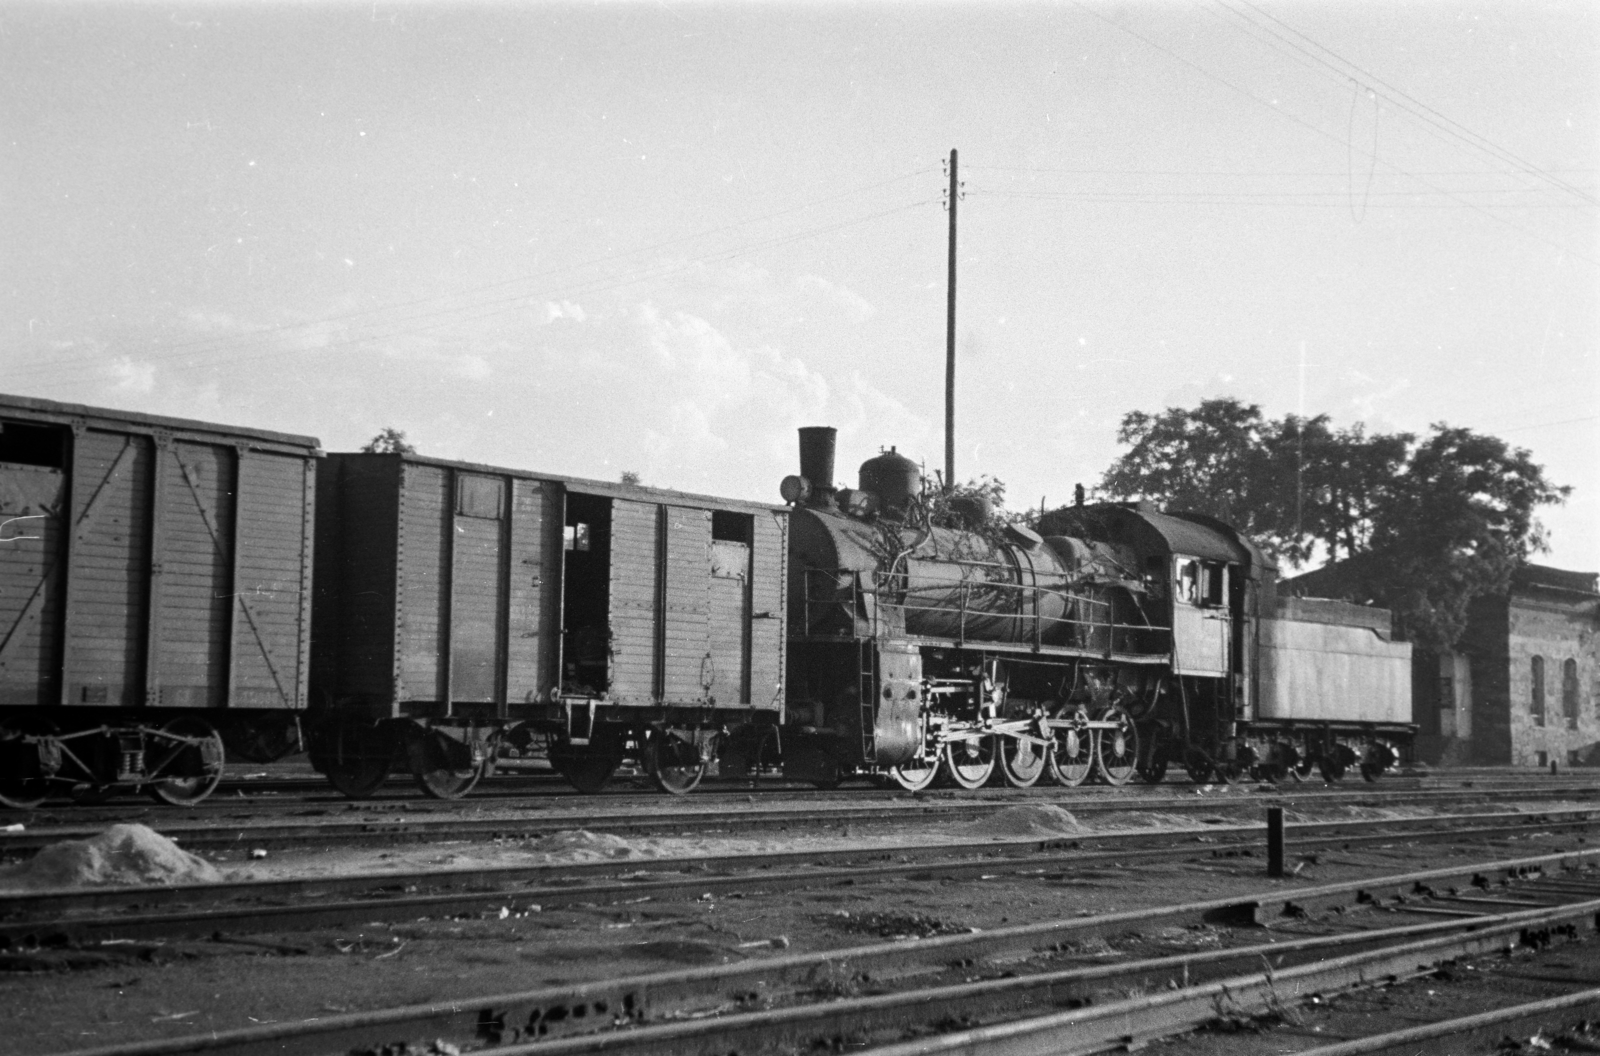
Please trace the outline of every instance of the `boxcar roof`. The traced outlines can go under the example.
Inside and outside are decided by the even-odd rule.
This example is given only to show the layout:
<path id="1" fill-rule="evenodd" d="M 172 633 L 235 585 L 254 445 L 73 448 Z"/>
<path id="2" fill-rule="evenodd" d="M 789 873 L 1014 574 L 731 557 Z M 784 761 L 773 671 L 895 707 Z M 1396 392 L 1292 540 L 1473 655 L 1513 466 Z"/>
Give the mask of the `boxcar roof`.
<path id="1" fill-rule="evenodd" d="M 686 492 L 642 485 L 632 485 L 519 469 L 413 454 L 368 457 L 402 457 L 405 461 L 438 466 L 479 473 L 507 475 L 525 479 L 558 482 L 575 491 L 615 498 L 629 498 L 671 502 L 716 509 L 754 511 L 789 510 L 786 505 Z M 359 452 L 342 452 L 338 456 L 368 454 Z"/>
<path id="2" fill-rule="evenodd" d="M 66 425 L 79 419 L 97 427 L 125 428 L 140 432 L 165 430 L 227 442 L 245 440 L 304 449 L 313 454 L 320 454 L 320 441 L 313 437 L 103 408 L 0 393 L 0 414 L 10 414 L 17 417 Z"/>

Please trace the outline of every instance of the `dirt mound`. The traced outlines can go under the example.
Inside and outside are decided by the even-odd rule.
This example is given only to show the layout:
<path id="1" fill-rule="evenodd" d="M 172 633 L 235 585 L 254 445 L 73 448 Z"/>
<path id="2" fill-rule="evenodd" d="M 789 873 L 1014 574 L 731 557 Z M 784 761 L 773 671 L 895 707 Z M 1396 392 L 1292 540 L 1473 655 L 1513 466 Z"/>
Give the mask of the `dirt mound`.
<path id="1" fill-rule="evenodd" d="M 645 856 L 638 847 L 621 837 L 611 834 L 590 832 L 580 829 L 560 831 L 531 841 L 527 846 L 527 850 L 537 855 L 544 855 L 571 861 L 623 858 Z"/>
<path id="2" fill-rule="evenodd" d="M 1045 837 L 1080 834 L 1088 830 L 1069 812 L 1052 804 L 1036 804 L 1030 803 L 1005 808 L 992 815 L 977 820 L 965 826 L 971 832 L 996 838 Z"/>
<path id="3" fill-rule="evenodd" d="M 29 861 L 0 870 L 0 886 L 18 891 L 108 885 L 166 884 L 219 881 L 223 877 L 214 865 L 181 849 L 169 839 L 141 824 L 118 824 L 87 840 L 65 841 L 46 846 Z"/>

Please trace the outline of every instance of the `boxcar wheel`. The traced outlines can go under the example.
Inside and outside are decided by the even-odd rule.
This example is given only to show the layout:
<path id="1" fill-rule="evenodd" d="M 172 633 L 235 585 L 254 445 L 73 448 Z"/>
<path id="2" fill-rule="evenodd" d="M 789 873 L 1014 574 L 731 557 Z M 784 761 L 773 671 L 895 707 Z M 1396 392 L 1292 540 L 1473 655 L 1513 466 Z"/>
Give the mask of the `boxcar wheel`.
<path id="1" fill-rule="evenodd" d="M 1008 785 L 1018 788 L 1028 788 L 1036 784 L 1047 768 L 1047 747 L 1019 738 L 1002 736 L 999 740 L 998 762 L 1001 773 Z"/>
<path id="2" fill-rule="evenodd" d="M 1114 786 L 1126 785 L 1135 772 L 1140 747 L 1137 728 L 1127 712 L 1117 707 L 1111 707 L 1102 714 L 1099 721 L 1117 723 L 1116 729 L 1095 729 L 1094 750 L 1097 769 L 1107 783 Z"/>
<path id="3" fill-rule="evenodd" d="M 157 760 L 151 770 L 158 774 L 165 772 L 172 776 L 160 777 L 145 786 L 147 792 L 157 801 L 180 806 L 191 806 L 205 799 L 219 783 L 224 767 L 224 748 L 220 734 L 205 720 L 192 716 L 184 716 L 170 721 L 162 727 L 161 734 L 151 739 L 150 753 Z"/>
<path id="4" fill-rule="evenodd" d="M 331 751 L 319 750 L 315 761 L 334 789 L 348 798 L 363 799 L 370 797 L 387 779 L 391 771 L 393 751 L 387 735 L 378 727 L 344 722 L 331 735 L 334 742 Z"/>
<path id="5" fill-rule="evenodd" d="M 552 751 L 551 756 L 552 766 L 579 792 L 585 794 L 597 794 L 604 789 L 617 767 L 617 760 L 609 753 L 576 751 L 569 749 L 559 753 Z"/>
<path id="6" fill-rule="evenodd" d="M 0 772 L 0 806 L 21 810 L 33 809 L 43 803 L 49 792 L 49 781 L 42 777 L 21 778 Z M 31 734 L 37 736 L 55 732 L 53 725 L 41 720 L 23 720 L 19 728 L 0 729 L 0 750 L 8 755 L 14 750 L 19 753 L 36 753 L 36 747 L 22 742 L 22 738 Z M 37 769 L 36 761 L 29 769 Z"/>
<path id="7" fill-rule="evenodd" d="M 0 806 L 21 810 L 33 809 L 43 803 L 47 795 L 47 783 L 42 779 L 0 780 Z"/>
<path id="8" fill-rule="evenodd" d="M 1080 785 L 1087 779 L 1094 766 L 1093 738 L 1089 729 L 1075 726 L 1053 728 L 1051 745 L 1047 758 L 1049 771 L 1053 781 L 1061 786 L 1072 787 Z"/>
<path id="9" fill-rule="evenodd" d="M 978 789 L 988 782 L 994 771 L 996 747 L 992 736 L 984 736 L 974 740 L 949 741 L 945 744 L 941 756 L 941 764 L 946 775 L 958 786 L 965 789 Z"/>
<path id="10" fill-rule="evenodd" d="M 697 787 L 707 771 L 707 763 L 702 761 L 695 745 L 669 734 L 651 738 L 644 752 L 644 763 L 653 781 L 661 791 L 674 795 L 683 795 Z"/>
<path id="11" fill-rule="evenodd" d="M 421 769 L 412 772 L 419 788 L 430 797 L 446 800 L 462 798 L 473 789 L 489 764 L 459 768 L 452 766 L 452 746 L 444 734 L 426 730 L 421 748 Z"/>

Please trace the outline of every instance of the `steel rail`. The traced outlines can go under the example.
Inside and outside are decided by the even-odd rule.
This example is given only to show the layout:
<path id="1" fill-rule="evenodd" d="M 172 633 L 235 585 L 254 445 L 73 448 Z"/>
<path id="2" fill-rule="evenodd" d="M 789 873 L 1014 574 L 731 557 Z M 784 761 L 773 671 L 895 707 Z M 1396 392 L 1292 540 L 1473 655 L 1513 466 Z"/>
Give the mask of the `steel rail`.
<path id="1" fill-rule="evenodd" d="M 0 922 L 0 949 L 128 939 L 179 938 L 212 934 L 296 930 L 486 912 L 534 912 L 551 907 L 629 899 L 682 898 L 721 891 L 785 891 L 845 880 L 858 883 L 902 877 L 983 877 L 1138 858 L 1182 858 L 1254 846 L 1251 842 L 1172 845 L 1174 835 L 1205 834 L 1205 829 L 1132 834 L 1156 846 L 1124 846 L 1097 853 L 1047 853 L 1064 842 L 961 845 L 967 851 L 1021 851 L 1021 856 L 948 862 L 912 862 L 845 869 L 679 875 L 671 878 L 591 885 L 530 886 L 393 894 L 410 886 L 385 877 L 284 880 L 225 885 L 150 886 L 123 891 L 51 891 L 17 896 L 6 907 L 14 916 Z M 60 907 L 119 909 L 160 901 L 211 901 L 269 892 L 278 902 L 289 892 L 311 900 L 354 890 L 366 891 L 368 898 L 181 910 L 159 914 L 72 915 L 52 918 L 29 915 Z M 498 875 L 502 882 L 521 873 L 549 877 L 564 867 L 509 867 L 413 874 L 434 886 Z M 1348 843 L 1431 837 L 1449 840 L 1505 832 L 1504 826 L 1492 829 L 1350 835 L 1326 834 L 1321 839 Z M 660 866 L 695 869 L 717 859 L 653 859 Z M 782 853 L 721 859 L 749 867 L 750 859 L 805 858 L 805 853 Z M 856 850 L 837 853 L 839 859 L 883 852 Z M 1260 829 L 1237 829 L 1245 840 L 1257 840 Z M 1319 846 L 1318 840 L 1302 840 L 1291 847 Z M 935 854 L 942 848 L 905 848 Z"/>
<path id="2" fill-rule="evenodd" d="M 1490 798 L 1506 801 L 1539 800 L 1555 796 L 1600 795 L 1600 785 L 1523 792 L 1490 790 L 1361 793 L 1242 794 L 1224 799 L 1190 796 L 1159 800 L 1141 797 L 1077 801 L 1064 797 L 998 801 L 908 802 L 905 806 L 768 808 L 729 811 L 683 810 L 659 814 L 543 815 L 499 816 L 488 818 L 364 818 L 326 822 L 221 824 L 214 822 L 181 822 L 161 825 L 162 833 L 190 850 L 279 849 L 328 842 L 343 846 L 468 839 L 527 839 L 580 828 L 592 832 L 644 834 L 670 832 L 862 825 L 879 826 L 984 817 L 1008 806 L 1041 804 L 1059 806 L 1076 815 L 1136 812 L 1180 813 L 1219 812 L 1268 804 L 1303 808 L 1340 805 L 1409 805 Z M 103 831 L 103 825 L 42 827 L 0 834 L 0 858 L 25 859 L 53 842 L 91 838 Z"/>
<path id="3" fill-rule="evenodd" d="M 1402 1052 L 1409 1056 L 1457 1056 L 1463 1041 L 1492 1047 L 1499 1043 L 1511 1027 L 1521 1031 L 1541 1029 L 1552 1017 L 1568 1018 L 1580 1015 L 1585 1019 L 1600 1016 L 1600 989 L 1587 989 L 1556 997 L 1426 1025 L 1299 1051 L 1298 1056 L 1368 1056 L 1381 1053 Z"/>
<path id="4" fill-rule="evenodd" d="M 495 1052 L 555 1053 L 551 1039 L 621 1023 L 635 1024 L 688 1010 L 736 1006 L 757 982 L 806 987 L 821 978 L 846 978 L 882 970 L 974 963 L 999 956 L 1054 951 L 1089 938 L 1123 935 L 1154 924 L 1171 925 L 1224 917 L 1241 920 L 1269 910 L 1281 917 L 1290 903 L 1279 890 L 1250 896 L 1011 926 L 992 931 L 778 956 L 738 963 L 326 1017 L 318 1019 L 78 1050 L 72 1056 L 150 1056 L 155 1053 L 223 1053 L 234 1056 L 315 1054 L 393 1040 L 393 1032 L 503 1042 L 529 1036 L 548 1039 L 524 1050 L 496 1048 Z M 1459 941 L 1467 935 L 1502 949 L 1509 934 L 1548 939 L 1569 923 L 1594 916 L 1600 908 L 1600 882 L 1583 887 L 1591 897 L 1578 903 L 1339 936 L 1325 936 L 1112 965 L 1100 965 L 829 1004 L 763 1011 L 753 1017 L 789 1032 L 896 1022 L 908 1007 L 926 1008 L 933 992 L 953 1004 L 1075 999 L 1085 987 L 1143 979 L 1192 987 L 1196 976 L 1210 978 L 1236 960 L 1313 958 L 1344 943 L 1357 946 L 1401 940 Z M 1600 850 L 1570 855 L 1551 855 L 1366 879 L 1298 892 L 1299 904 L 1348 907 L 1375 902 L 1387 891 L 1412 895 L 1442 888 L 1451 880 L 1476 889 L 1518 877 L 1543 876 L 1548 869 L 1600 866 Z M 669 1034 L 694 1043 L 704 1037 L 726 1053 L 731 1038 L 715 1033 L 717 1023 L 758 1031 L 760 1025 L 726 1016 L 713 1020 L 589 1036 L 570 1042 L 580 1050 L 665 1052 Z M 1285 975 L 1276 965 L 1268 977 Z"/>
<path id="5" fill-rule="evenodd" d="M 1257 1016 L 1337 993 L 1429 974 L 1447 961 L 1505 950 L 1521 925 L 1507 924 L 1466 935 L 1430 939 L 1316 962 L 1279 971 L 1268 970 L 1147 997 L 1131 999 L 862 1050 L 872 1056 L 1044 1056 L 1089 1056 L 1112 1048 L 1133 1049 L 1163 1037 L 1189 1032 L 1225 1016 Z M 554 1052 L 602 1051 L 511 1046 L 503 1051 L 504 1056 Z"/>

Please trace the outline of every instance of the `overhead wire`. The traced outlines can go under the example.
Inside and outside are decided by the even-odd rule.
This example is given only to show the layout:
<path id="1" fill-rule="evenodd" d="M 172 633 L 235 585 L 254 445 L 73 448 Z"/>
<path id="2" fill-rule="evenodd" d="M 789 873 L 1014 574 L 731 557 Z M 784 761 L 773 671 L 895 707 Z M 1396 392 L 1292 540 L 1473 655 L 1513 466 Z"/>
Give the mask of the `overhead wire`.
<path id="1" fill-rule="evenodd" d="M 1074 6 L 1116 29 L 1129 35 L 1194 70 L 1202 76 L 1244 97 L 1323 138 L 1345 147 L 1346 142 L 1338 136 L 1295 114 L 1268 101 L 1214 73 L 1197 63 L 1132 28 L 1106 16 L 1080 0 L 1073 0 Z M 1569 257 L 1600 266 L 1600 260 L 1545 237 L 1475 204 L 1467 202 L 1445 188 L 1441 188 L 1389 161 L 1380 161 L 1385 167 L 1417 180 L 1434 191 L 1455 199 L 1474 211 L 1529 238 L 1561 251 Z"/>
<path id="2" fill-rule="evenodd" d="M 1229 0 L 1214 0 L 1217 4 L 1343 77 L 1350 77 L 1352 71 L 1364 84 L 1381 86 L 1385 98 L 1423 123 L 1526 174 L 1591 203 L 1600 205 L 1600 197 L 1557 177 L 1549 170 L 1536 165 L 1438 111 L 1327 47 L 1250 0 L 1237 1 L 1330 58 L 1331 62 L 1272 29 L 1257 22 L 1230 6 Z"/>

